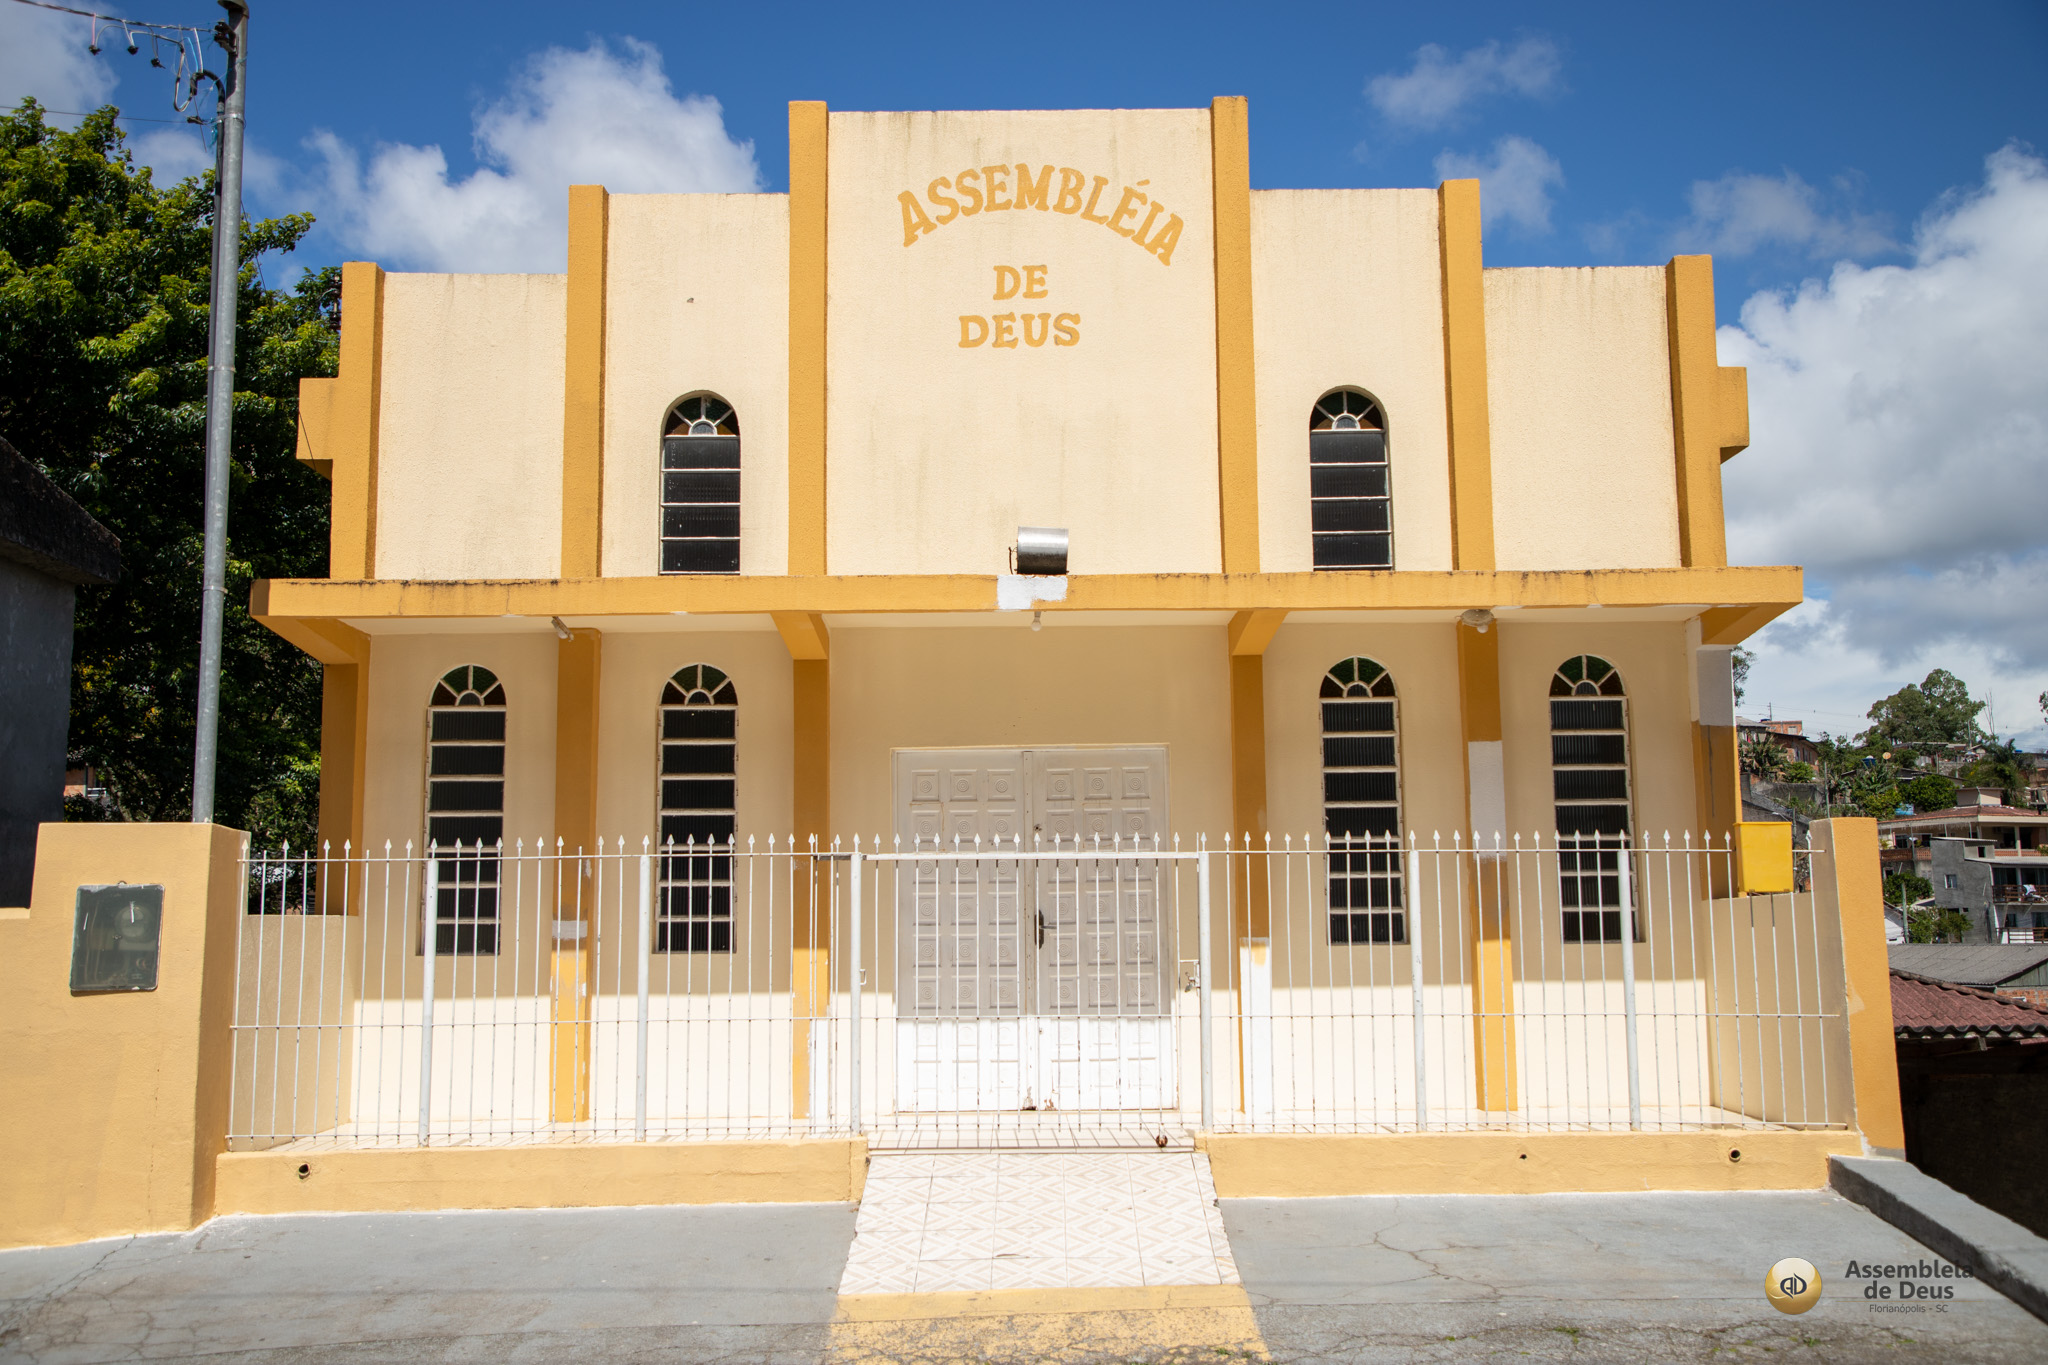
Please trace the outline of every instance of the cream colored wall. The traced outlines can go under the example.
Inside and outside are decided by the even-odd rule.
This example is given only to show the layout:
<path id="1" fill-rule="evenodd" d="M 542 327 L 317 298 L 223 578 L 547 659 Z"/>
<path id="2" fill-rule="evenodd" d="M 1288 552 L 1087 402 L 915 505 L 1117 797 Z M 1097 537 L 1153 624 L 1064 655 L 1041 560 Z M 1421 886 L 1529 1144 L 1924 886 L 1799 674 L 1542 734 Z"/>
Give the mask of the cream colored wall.
<path id="1" fill-rule="evenodd" d="M 1380 400 L 1389 425 L 1396 569 L 1437 570 L 1452 568 L 1437 198 L 1429 189 L 1254 191 L 1251 200 L 1259 465 L 1260 561 L 1266 572 L 1311 570 L 1308 435 L 1311 406 L 1331 388 L 1360 387 Z"/>
<path id="2" fill-rule="evenodd" d="M 679 668 L 692 663 L 712 664 L 732 678 L 737 692 L 738 835 L 743 846 L 748 836 L 786 838 L 792 831 L 792 670 L 780 637 L 772 632 L 680 632 L 671 634 L 612 634 L 604 638 L 601 676 L 598 829 L 609 842 L 623 835 L 636 851 L 643 836 L 658 837 L 657 808 L 659 703 L 664 684 Z"/>
<path id="3" fill-rule="evenodd" d="M 1312 832 L 1319 843 L 1323 833 L 1320 684 L 1329 667 L 1344 659 L 1360 655 L 1376 660 L 1393 675 L 1399 701 L 1400 780 L 1403 832 L 1416 831 L 1425 844 L 1436 830 L 1448 835 L 1466 823 L 1454 625 L 1289 624 L 1279 630 L 1266 653 L 1264 688 L 1266 723 L 1268 819 L 1275 838 Z"/>
<path id="4" fill-rule="evenodd" d="M 1001 572 L 1019 524 L 1070 527 L 1074 572 L 1217 571 L 1221 565 L 1215 401 L 1215 316 L 1209 115 L 1207 110 L 832 114 L 830 124 L 828 475 L 828 560 L 832 573 Z M 1064 166 L 1109 179 L 1096 215 L 1110 216 L 1127 185 L 1159 200 L 1185 224 L 1169 265 L 1104 225 L 1050 210 L 983 212 L 954 219 L 906 247 L 901 191 L 924 197 L 933 178 L 994 164 L 1016 164 Z M 961 348 L 961 317 L 1029 311 L 1079 314 L 1078 345 Z M 1046 265 L 1046 299 L 995 301 L 996 266 Z"/>
<path id="5" fill-rule="evenodd" d="M 769 194 L 611 195 L 608 228 L 604 426 L 603 572 L 609 576 L 659 573 L 659 436 L 669 405 L 686 394 L 707 389 L 732 404 L 739 418 L 742 444 L 741 572 L 780 575 L 787 570 L 788 198 Z"/>
<path id="6" fill-rule="evenodd" d="M 1499 619 L 1502 716 L 1508 816 L 1512 832 L 1542 832 L 1547 843 L 1555 826 L 1547 687 L 1558 665 L 1575 654 L 1590 653 L 1606 659 L 1620 671 L 1626 688 L 1634 826 L 1637 834 L 1661 840 L 1665 830 L 1677 838 L 1696 824 L 1691 734 L 1685 674 L 1688 666 L 1683 623 L 1547 624 L 1504 615 Z"/>
<path id="7" fill-rule="evenodd" d="M 895 748 L 1147 744 L 1167 745 L 1170 829 L 1186 838 L 1222 830 L 1229 820 L 1228 681 L 1224 633 L 1221 627 L 1165 627 L 1137 631 L 1048 625 L 1043 629 L 836 629 L 832 638 L 833 829 L 887 837 L 894 832 L 891 754 Z"/>
<path id="8" fill-rule="evenodd" d="M 1680 564 L 1664 277 L 1661 267 L 1487 269 L 1484 275 L 1489 405 L 1497 566 L 1503 569 L 1570 569 L 1675 567 Z"/>
<path id="9" fill-rule="evenodd" d="M 418 996 L 419 917 L 425 829 L 427 710 L 433 686 L 450 668 L 479 664 L 496 674 L 508 694 L 504 841 L 508 859 L 501 876 L 500 955 L 456 958 L 438 969 L 457 995 L 537 993 L 547 988 L 546 954 L 553 867 L 534 858 L 537 841 L 553 847 L 556 708 L 556 638 L 548 633 L 500 635 L 381 636 L 374 643 L 371 663 L 364 829 L 369 853 L 381 859 L 386 839 L 398 860 L 411 840 L 416 863 L 373 864 L 359 873 L 366 909 L 364 955 L 373 976 L 364 996 L 404 1000 Z M 356 1080 L 362 1107 L 410 1063 L 401 1046 L 388 1057 L 363 1059 Z M 396 1014 L 369 1014 L 365 1021 L 387 1023 L 407 1017 L 402 1004 Z M 389 1051 L 396 1040 L 396 1031 L 378 1034 L 379 1049 Z"/>
<path id="10" fill-rule="evenodd" d="M 386 838 L 400 851 L 408 839 L 418 848 L 424 845 L 427 713 L 433 687 L 446 672 L 460 665 L 481 665 L 496 674 L 507 694 L 506 841 L 554 837 L 556 639 L 552 634 L 522 633 L 501 635 L 379 636 L 374 643 L 371 668 L 365 794 L 365 837 L 371 849 L 379 853 Z"/>
<path id="11" fill-rule="evenodd" d="M 385 276 L 382 387 L 378 437 L 376 574 L 383 578 L 552 578 L 559 572 L 566 290 L 563 275 L 392 274 Z"/>

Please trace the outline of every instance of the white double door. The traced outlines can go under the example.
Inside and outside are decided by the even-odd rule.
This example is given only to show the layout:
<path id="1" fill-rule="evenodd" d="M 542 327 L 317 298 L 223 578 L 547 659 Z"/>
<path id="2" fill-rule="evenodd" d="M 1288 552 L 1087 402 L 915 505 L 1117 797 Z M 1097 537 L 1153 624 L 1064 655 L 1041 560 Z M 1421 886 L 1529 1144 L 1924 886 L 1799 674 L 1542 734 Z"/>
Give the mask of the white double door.
<path id="1" fill-rule="evenodd" d="M 896 817 L 903 851 L 938 855 L 899 864 L 897 907 L 897 1097 L 899 1110 L 950 1111 L 1160 1109 L 1174 1104 L 1171 967 L 1175 961 L 1170 908 L 1174 864 L 1129 853 L 1155 850 L 1166 821 L 1166 752 L 1159 746 L 1010 749 L 906 750 L 894 754 Z"/>

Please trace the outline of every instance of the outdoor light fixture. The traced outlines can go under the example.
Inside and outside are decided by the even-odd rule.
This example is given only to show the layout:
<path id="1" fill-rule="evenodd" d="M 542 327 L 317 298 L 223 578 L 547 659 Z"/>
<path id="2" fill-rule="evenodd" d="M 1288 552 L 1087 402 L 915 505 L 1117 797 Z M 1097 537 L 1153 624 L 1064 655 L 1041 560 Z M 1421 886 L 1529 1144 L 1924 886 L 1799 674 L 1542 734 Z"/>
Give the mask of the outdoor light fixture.
<path id="1" fill-rule="evenodd" d="M 573 632 L 562 620 L 558 615 L 550 618 L 553 629 L 559 639 L 567 641 L 573 638 Z"/>
<path id="2" fill-rule="evenodd" d="M 1462 612 L 1459 619 L 1461 623 L 1473 628 L 1480 634 L 1486 633 L 1494 622 L 1494 615 L 1490 610 L 1474 608 Z"/>
<path id="3" fill-rule="evenodd" d="M 164 890 L 162 885 L 120 885 L 80 886 L 77 891 L 70 987 L 74 994 L 89 994 L 156 990 Z"/>
<path id="4" fill-rule="evenodd" d="M 1068 573 L 1069 534 L 1067 528 L 1052 528 L 1019 526 L 1014 553 L 1015 571 L 1018 575 L 1059 576 Z"/>

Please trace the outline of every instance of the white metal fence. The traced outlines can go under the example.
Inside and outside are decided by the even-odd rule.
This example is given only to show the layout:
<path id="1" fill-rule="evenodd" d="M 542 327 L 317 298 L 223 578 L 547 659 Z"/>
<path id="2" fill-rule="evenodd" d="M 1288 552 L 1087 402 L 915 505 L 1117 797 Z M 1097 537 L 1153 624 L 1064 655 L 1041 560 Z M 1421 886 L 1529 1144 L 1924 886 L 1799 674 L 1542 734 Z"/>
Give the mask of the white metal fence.
<path id="1" fill-rule="evenodd" d="M 585 855 L 546 841 L 456 851 L 251 855 L 234 1018 L 233 1147 L 661 1140 L 863 1132 L 881 1146 L 1184 1144 L 1196 1130 L 1363 1132 L 1485 1128 L 1659 1130 L 1723 1126 L 1844 1127 L 1851 1110 L 1841 947 L 1825 854 L 1800 852 L 1797 892 L 1733 898 L 1729 849 L 1690 841 L 1422 840 L 1330 841 L 1316 837 L 1077 846 L 764 841 L 662 850 L 612 841 Z"/>

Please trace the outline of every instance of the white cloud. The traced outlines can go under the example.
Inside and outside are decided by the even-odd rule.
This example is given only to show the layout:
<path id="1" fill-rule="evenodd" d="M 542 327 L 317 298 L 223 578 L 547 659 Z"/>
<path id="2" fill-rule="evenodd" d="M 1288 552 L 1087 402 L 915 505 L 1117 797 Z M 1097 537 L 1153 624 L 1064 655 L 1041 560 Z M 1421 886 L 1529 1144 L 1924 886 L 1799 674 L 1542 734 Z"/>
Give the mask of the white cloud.
<path id="1" fill-rule="evenodd" d="M 1719 338 L 1722 362 L 1749 367 L 1753 445 L 1724 471 L 1732 560 L 1806 565 L 1810 603 L 1762 637 L 1781 693 L 1852 686 L 1856 660 L 1871 680 L 1855 697 L 1837 691 L 1832 710 L 1860 712 L 1880 695 L 1940 664 L 2002 697 L 2001 726 L 2039 731 L 2040 718 L 2030 701 L 2048 682 L 2048 384 L 2048 164 L 2023 149 L 2009 147 L 1988 157 L 1984 185 L 1940 201 L 1916 229 L 1910 264 L 1869 268 L 1846 262 L 1792 293 L 1757 293 Z"/>
<path id="2" fill-rule="evenodd" d="M 106 60 L 89 54 L 90 22 L 83 18 L 16 4 L 0 4 L 0 87 L 10 108 L 24 96 L 33 96 L 47 108 L 86 113 L 111 98 L 119 78 Z"/>
<path id="3" fill-rule="evenodd" d="M 620 193 L 756 191 L 761 183 L 751 142 L 736 142 L 725 132 L 719 102 L 704 95 L 675 96 L 655 47 L 628 37 L 616 49 L 599 40 L 581 52 L 549 47 L 515 72 L 506 96 L 477 110 L 474 126 L 478 170 L 454 180 L 440 146 L 380 145 L 365 165 L 356 150 L 329 132 L 310 139 L 325 178 L 318 200 L 323 224 L 352 252 L 390 264 L 430 270 L 553 272 L 564 267 L 567 186 L 599 182 Z"/>
<path id="4" fill-rule="evenodd" d="M 1495 40 L 1454 57 L 1439 44 L 1427 44 L 1418 49 L 1407 73 L 1378 75 L 1366 86 L 1366 95 L 1381 115 L 1393 122 L 1417 128 L 1440 128 L 1455 122 L 1468 107 L 1487 96 L 1497 94 L 1536 96 L 1551 92 L 1558 84 L 1560 53 L 1555 43 L 1543 37 L 1525 37 L 1507 49 Z"/>
<path id="5" fill-rule="evenodd" d="M 213 169 L 215 156 L 196 130 L 170 128 L 153 130 L 129 137 L 128 146 L 136 162 L 152 169 L 154 182 L 161 186 Z"/>
<path id="6" fill-rule="evenodd" d="M 1836 213 L 1827 212 L 1821 193 L 1789 169 L 1777 177 L 1732 172 L 1718 180 L 1694 182 L 1689 194 L 1691 219 L 1680 232 L 1681 249 L 1744 256 L 1764 247 L 1790 247 L 1820 258 L 1865 256 L 1898 249 L 1881 218 L 1848 210 Z"/>
<path id="7" fill-rule="evenodd" d="M 1498 139 L 1489 156 L 1470 156 L 1446 150 L 1435 159 L 1434 168 L 1439 179 L 1478 178 L 1481 182 L 1481 206 L 1485 226 L 1503 218 L 1537 234 L 1550 231 L 1551 191 L 1565 183 L 1560 163 L 1537 143 L 1515 134 Z"/>

